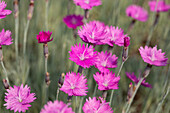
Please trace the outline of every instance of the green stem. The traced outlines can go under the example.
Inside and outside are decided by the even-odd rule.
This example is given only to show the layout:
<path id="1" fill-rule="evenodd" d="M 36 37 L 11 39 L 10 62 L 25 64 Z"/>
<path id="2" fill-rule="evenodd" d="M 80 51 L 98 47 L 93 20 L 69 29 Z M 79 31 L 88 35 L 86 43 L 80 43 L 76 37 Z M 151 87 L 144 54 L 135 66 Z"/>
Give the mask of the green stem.
<path id="1" fill-rule="evenodd" d="M 24 33 L 23 46 L 23 55 L 25 56 L 26 51 L 26 47 L 27 35 L 29 26 L 30 20 L 27 20 L 27 22 Z"/>
<path id="2" fill-rule="evenodd" d="M 0 61 L 2 66 L 2 67 L 5 74 L 5 75 L 7 82 L 9 85 L 10 87 L 10 85 L 7 73 L 6 69 L 2 60 Z"/>
<path id="3" fill-rule="evenodd" d="M 82 108 L 82 105 L 84 97 L 81 97 L 81 99 L 79 109 L 79 113 L 81 113 L 82 109 L 81 111 Z"/>
<path id="4" fill-rule="evenodd" d="M 59 86 L 57 89 L 56 100 L 58 100 L 59 94 L 59 90 L 60 92 L 59 88 Z"/>
<path id="5" fill-rule="evenodd" d="M 93 93 L 93 97 L 95 97 L 97 89 L 97 85 L 96 83 L 95 88 Z"/>
<path id="6" fill-rule="evenodd" d="M 15 45 L 16 59 L 18 63 L 18 38 L 19 24 L 19 17 L 18 17 L 16 18 L 15 19 Z"/>
<path id="7" fill-rule="evenodd" d="M 45 25 L 47 31 L 48 29 L 48 10 L 49 2 L 50 1 L 46 0 L 46 6 L 45 19 Z"/>

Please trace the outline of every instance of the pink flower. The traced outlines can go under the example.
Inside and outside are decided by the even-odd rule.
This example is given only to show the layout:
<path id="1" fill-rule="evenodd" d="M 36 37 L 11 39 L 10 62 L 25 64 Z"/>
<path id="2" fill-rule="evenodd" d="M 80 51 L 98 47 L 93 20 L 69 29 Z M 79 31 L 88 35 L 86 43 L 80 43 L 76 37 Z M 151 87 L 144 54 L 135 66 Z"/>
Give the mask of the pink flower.
<path id="1" fill-rule="evenodd" d="M 10 10 L 5 10 L 6 6 L 7 6 L 5 2 L 6 1 L 2 1 L 0 0 L 0 19 L 2 19 L 6 17 L 6 15 L 8 15 L 12 13 L 12 11 Z"/>
<path id="2" fill-rule="evenodd" d="M 113 111 L 111 107 L 110 108 L 109 103 L 103 100 L 102 100 L 102 98 L 99 97 L 99 99 L 101 99 L 101 100 L 98 100 L 97 101 L 96 97 L 93 97 L 92 100 L 89 96 L 89 101 L 87 98 L 85 103 L 83 107 L 83 109 L 84 113 L 113 113 Z"/>
<path id="3" fill-rule="evenodd" d="M 74 15 L 76 14 L 72 15 L 69 15 L 63 18 L 64 23 L 70 28 L 76 29 L 77 27 L 83 25 L 83 16 L 79 15 Z"/>
<path id="4" fill-rule="evenodd" d="M 126 11 L 126 15 L 133 18 L 133 19 L 144 22 L 147 21 L 148 17 L 148 12 L 140 6 L 135 5 L 131 5 L 127 7 Z"/>
<path id="5" fill-rule="evenodd" d="M 61 101 L 56 100 L 53 102 L 49 101 L 45 106 L 44 104 L 44 107 L 41 111 L 40 113 L 75 113 L 73 112 L 71 107 L 67 107 L 71 104 L 65 104 L 65 103 Z"/>
<path id="6" fill-rule="evenodd" d="M 70 58 L 68 58 L 76 63 L 76 64 L 81 66 L 85 68 L 87 67 L 88 68 L 91 66 L 95 65 L 95 63 L 97 60 L 97 52 L 94 52 L 94 50 L 92 46 L 90 44 L 89 48 L 87 43 L 86 47 L 84 43 L 81 48 L 81 44 L 77 45 L 77 44 L 71 47 L 71 51 L 69 51 L 70 55 Z"/>
<path id="7" fill-rule="evenodd" d="M 106 29 L 108 38 L 105 39 L 105 42 L 109 44 L 111 46 L 113 46 L 115 44 L 119 46 L 124 46 L 124 38 L 128 35 L 124 35 L 124 31 L 120 28 L 120 30 L 117 26 L 116 28 L 113 26 L 108 27 L 107 25 Z"/>
<path id="8" fill-rule="evenodd" d="M 134 71 L 133 73 L 126 72 L 126 76 L 134 82 L 136 83 L 134 84 L 138 84 L 138 82 L 139 82 L 141 78 L 137 78 L 135 74 L 134 75 Z M 141 84 L 142 85 L 146 87 L 152 88 L 152 86 L 148 83 L 144 81 L 146 80 L 143 80 Z"/>
<path id="9" fill-rule="evenodd" d="M 74 0 L 74 3 L 84 9 L 92 9 L 92 7 L 101 5 L 102 4 L 101 0 Z"/>
<path id="10" fill-rule="evenodd" d="M 7 30 L 6 33 L 4 29 L 0 32 L 0 49 L 2 45 L 9 45 L 13 43 L 14 42 L 10 42 L 13 40 L 11 36 L 11 31 Z"/>
<path id="11" fill-rule="evenodd" d="M 82 96 L 87 95 L 86 93 L 88 92 L 86 91 L 88 88 L 86 82 L 87 84 L 87 79 L 85 79 L 85 76 L 81 75 L 78 73 L 77 74 L 73 72 L 70 73 L 70 72 L 66 74 L 65 77 L 64 83 L 62 87 L 61 86 L 60 90 L 66 93 L 70 96 Z"/>
<path id="12" fill-rule="evenodd" d="M 98 85 L 98 89 L 101 90 L 105 90 L 118 89 L 118 83 L 120 79 L 120 75 L 119 77 L 115 77 L 115 74 L 110 71 L 109 72 L 101 73 L 98 72 L 95 74 L 93 76 Z"/>
<path id="13" fill-rule="evenodd" d="M 103 50 L 100 54 L 98 51 L 98 59 L 95 65 L 97 69 L 98 68 L 101 72 L 106 72 L 110 70 L 107 68 L 116 68 L 117 66 L 117 61 L 118 57 L 115 56 L 117 55 L 113 55 L 112 57 L 112 53 L 108 53 L 107 50 L 104 54 Z"/>
<path id="14" fill-rule="evenodd" d="M 104 41 L 107 36 L 106 35 L 107 32 L 105 31 L 105 27 L 104 23 L 97 21 L 92 21 L 88 23 L 86 23 L 83 27 L 82 25 L 82 29 L 81 27 L 79 31 L 78 29 L 78 34 L 82 40 L 83 41 L 86 43 L 91 43 L 95 45 L 100 45 L 105 44 Z"/>
<path id="15" fill-rule="evenodd" d="M 130 37 L 125 37 L 124 40 L 124 47 L 128 47 L 130 44 Z"/>
<path id="16" fill-rule="evenodd" d="M 14 112 L 24 112 L 29 109 L 27 108 L 32 106 L 29 104 L 34 101 L 36 99 L 35 94 L 36 93 L 30 93 L 30 86 L 29 88 L 26 84 L 25 88 L 22 83 L 21 86 L 14 86 L 14 88 L 10 87 L 11 88 L 7 89 L 7 93 L 4 94 L 6 94 L 5 99 L 6 104 L 3 105 L 6 106 L 7 109 L 14 110 Z"/>
<path id="17" fill-rule="evenodd" d="M 38 41 L 38 43 L 45 43 L 46 44 L 48 42 L 52 41 L 53 39 L 54 38 L 50 39 L 52 32 L 48 31 L 49 32 L 45 31 L 42 31 L 38 33 L 40 34 L 36 36 L 38 37 L 36 37 Z"/>
<path id="18" fill-rule="evenodd" d="M 144 47 L 146 48 L 141 47 L 140 46 L 139 51 L 143 60 L 144 60 L 144 62 L 151 64 L 149 65 L 161 66 L 165 66 L 169 63 L 167 63 L 168 58 L 165 58 L 165 54 L 164 52 L 163 54 L 161 49 L 157 50 L 157 46 L 153 47 L 153 48 L 146 46 Z"/>
<path id="19" fill-rule="evenodd" d="M 148 3 L 150 7 L 150 10 L 153 12 L 165 12 L 169 10 L 170 9 L 170 5 L 168 3 L 168 5 L 163 1 L 161 0 L 157 2 L 156 0 L 152 1 L 149 1 Z"/>

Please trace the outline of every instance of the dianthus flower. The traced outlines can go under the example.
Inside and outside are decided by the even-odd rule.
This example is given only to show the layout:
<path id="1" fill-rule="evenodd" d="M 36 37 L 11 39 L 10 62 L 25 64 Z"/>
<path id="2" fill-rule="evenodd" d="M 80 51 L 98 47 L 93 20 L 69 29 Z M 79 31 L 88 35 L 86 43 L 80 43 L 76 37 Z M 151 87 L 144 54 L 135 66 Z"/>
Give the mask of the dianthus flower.
<path id="1" fill-rule="evenodd" d="M 81 75 L 78 73 L 77 74 L 73 72 L 69 73 L 71 72 L 67 73 L 65 76 L 65 79 L 63 84 L 61 88 L 59 89 L 62 91 L 66 93 L 70 96 L 82 96 L 87 95 L 86 93 L 88 92 L 86 91 L 88 88 L 86 82 L 87 84 L 87 79 L 85 79 L 85 76 Z"/>
<path id="2" fill-rule="evenodd" d="M 120 75 L 119 77 L 114 76 L 116 75 L 110 71 L 108 72 L 103 73 L 95 72 L 97 73 L 93 75 L 94 78 L 98 85 L 98 89 L 101 90 L 107 90 L 118 89 L 118 83 L 120 79 Z"/>
<path id="3" fill-rule="evenodd" d="M 165 66 L 169 63 L 167 63 L 168 58 L 165 58 L 165 54 L 164 52 L 163 54 L 161 49 L 157 50 L 157 46 L 153 47 L 153 48 L 146 46 L 144 47 L 146 48 L 141 47 L 140 46 L 139 51 L 141 55 L 141 56 L 144 61 L 145 62 L 151 65 L 160 66 Z"/>
<path id="4" fill-rule="evenodd" d="M 71 51 L 69 51 L 70 55 L 70 58 L 69 59 L 73 61 L 78 65 L 82 66 L 84 68 L 89 68 L 91 66 L 95 65 L 95 64 L 97 60 L 97 52 L 94 52 L 94 49 L 90 44 L 89 48 L 87 43 L 86 47 L 84 43 L 81 47 L 81 44 L 77 45 L 76 43 L 76 45 L 71 47 Z"/>
<path id="5" fill-rule="evenodd" d="M 126 72 L 126 76 L 130 79 L 136 84 L 138 84 L 138 82 L 139 82 L 141 78 L 139 77 L 138 79 L 136 76 L 133 71 L 133 73 Z M 143 80 L 141 84 L 142 85 L 146 87 L 152 88 L 152 86 L 148 83 L 144 81 L 146 80 Z"/>
<path id="6" fill-rule="evenodd" d="M 101 5 L 102 4 L 101 0 L 74 0 L 74 3 L 84 9 L 92 9 L 92 7 Z"/>
<path id="7" fill-rule="evenodd" d="M 1 49 L 2 45 L 9 45 L 13 43 L 14 42 L 10 42 L 13 40 L 11 36 L 11 31 L 7 30 L 6 33 L 4 29 L 0 32 L 0 47 Z"/>
<path id="8" fill-rule="evenodd" d="M 99 101 L 98 99 L 95 98 L 97 97 L 93 97 L 92 100 L 89 96 L 89 101 L 87 98 L 85 103 L 83 107 L 83 109 L 84 113 L 113 113 L 113 111 L 111 107 L 110 108 L 109 103 L 104 100 L 101 100 L 103 99 L 99 97 Z"/>
<path id="9" fill-rule="evenodd" d="M 47 42 L 49 42 L 53 40 L 53 39 L 54 38 L 50 39 L 52 32 L 48 31 L 49 32 L 45 31 L 43 31 L 39 32 L 39 33 L 36 38 L 37 38 L 38 42 L 38 43 L 42 43 L 47 44 Z"/>
<path id="10" fill-rule="evenodd" d="M 170 9 L 170 5 L 165 3 L 165 2 L 161 0 L 157 2 L 156 0 L 152 1 L 149 1 L 148 3 L 150 7 L 150 10 L 153 12 L 165 12 L 169 10 Z"/>
<path id="11" fill-rule="evenodd" d="M 5 10 L 6 6 L 7 6 L 5 2 L 6 1 L 2 1 L 0 0 L 0 19 L 2 19 L 6 17 L 6 15 L 8 15 L 12 13 L 12 11 L 10 10 Z"/>
<path id="12" fill-rule="evenodd" d="M 64 23 L 70 28 L 76 29 L 77 27 L 83 25 L 83 16 L 79 15 L 74 15 L 76 14 L 72 15 L 69 15 L 63 18 Z"/>
<path id="13" fill-rule="evenodd" d="M 112 53 L 110 53 L 106 51 L 104 54 L 103 50 L 100 54 L 98 51 L 98 59 L 95 65 L 101 72 L 106 72 L 110 70 L 107 68 L 116 68 L 117 66 L 117 61 L 118 57 L 115 56 L 117 55 L 113 55 L 112 57 Z"/>
<path id="14" fill-rule="evenodd" d="M 36 93 L 30 93 L 30 87 L 27 86 L 27 84 L 24 88 L 23 84 L 20 86 L 14 86 L 14 88 L 10 87 L 11 88 L 7 89 L 7 93 L 4 94 L 6 94 L 5 98 L 5 102 L 7 102 L 3 105 L 6 106 L 7 109 L 14 110 L 14 112 L 24 112 L 29 109 L 27 108 L 32 106 L 29 104 L 34 101 L 36 99 L 35 94 Z"/>
<path id="15" fill-rule="evenodd" d="M 67 107 L 71 104 L 65 104 L 65 103 L 61 101 L 56 100 L 53 102 L 49 101 L 45 106 L 44 104 L 44 107 L 41 111 L 40 113 L 75 113 L 73 112 L 71 107 Z"/>
<path id="16" fill-rule="evenodd" d="M 147 21 L 148 17 L 148 12 L 140 6 L 135 5 L 131 5 L 127 7 L 126 11 L 126 15 L 133 18 L 133 19 L 144 22 Z"/>

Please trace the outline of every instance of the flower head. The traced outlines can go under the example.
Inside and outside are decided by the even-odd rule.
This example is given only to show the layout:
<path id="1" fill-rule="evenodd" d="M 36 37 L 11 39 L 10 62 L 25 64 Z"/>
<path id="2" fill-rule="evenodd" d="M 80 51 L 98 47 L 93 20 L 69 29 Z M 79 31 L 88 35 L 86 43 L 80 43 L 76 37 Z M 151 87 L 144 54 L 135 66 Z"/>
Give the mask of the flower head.
<path id="1" fill-rule="evenodd" d="M 161 49 L 157 50 L 157 46 L 153 47 L 153 48 L 146 46 L 144 47 L 146 48 L 141 47 L 140 46 L 139 51 L 141 55 L 141 56 L 144 61 L 145 62 L 151 65 L 160 66 L 165 66 L 169 63 L 167 63 L 168 58 L 165 58 L 165 54 L 164 52 L 163 54 Z"/>
<path id="2" fill-rule="evenodd" d="M 74 3 L 84 9 L 92 9 L 92 7 L 101 5 L 102 4 L 101 0 L 74 0 Z"/>
<path id="3" fill-rule="evenodd" d="M 71 51 L 69 51 L 70 55 L 70 58 L 69 59 L 73 61 L 78 65 L 82 66 L 84 68 L 89 68 L 89 67 L 94 65 L 97 59 L 97 52 L 94 52 L 94 50 L 92 46 L 90 44 L 89 48 L 87 43 L 86 47 L 83 43 L 82 47 L 80 43 L 79 45 L 75 44 L 77 45 L 71 47 Z"/>
<path id="4" fill-rule="evenodd" d="M 82 29 L 81 27 L 79 31 L 78 29 L 78 34 L 82 40 L 83 41 L 86 43 L 91 43 L 95 45 L 100 45 L 105 44 L 104 41 L 106 37 L 106 33 L 108 32 L 105 31 L 105 27 L 104 23 L 97 21 L 92 21 L 88 23 L 86 23 L 83 27 L 82 25 Z"/>
<path id="5" fill-rule="evenodd" d="M 60 90 L 66 93 L 70 96 L 82 96 L 87 95 L 86 93 L 88 92 L 86 91 L 88 88 L 86 82 L 87 84 L 87 79 L 85 79 L 85 76 L 81 75 L 78 73 L 77 74 L 73 72 L 70 73 L 70 72 L 66 74 L 65 77 L 64 83 L 62 87 L 61 86 Z"/>
<path id="6" fill-rule="evenodd" d="M 120 79 L 120 76 L 118 77 L 115 76 L 115 74 L 109 71 L 110 72 L 100 73 L 98 72 L 95 74 L 93 76 L 98 85 L 98 89 L 101 90 L 107 90 L 114 89 L 118 89 L 118 83 Z"/>
<path id="7" fill-rule="evenodd" d="M 70 28 L 76 29 L 77 27 L 83 25 L 83 16 L 79 15 L 74 15 L 76 14 L 72 15 L 69 15 L 63 18 L 64 23 Z"/>
<path id="8" fill-rule="evenodd" d="M 12 13 L 12 11 L 10 10 L 5 10 L 6 6 L 7 6 L 5 2 L 6 1 L 2 1 L 0 0 L 0 19 L 2 19 L 6 17 L 6 15 L 8 15 Z"/>
<path id="9" fill-rule="evenodd" d="M 148 17 L 148 12 L 140 6 L 135 5 L 131 5 L 127 7 L 126 11 L 126 15 L 133 18 L 133 19 L 144 22 L 147 21 Z"/>
<path id="10" fill-rule="evenodd" d="M 0 49 L 2 45 L 9 45 L 13 43 L 14 42 L 10 42 L 13 40 L 11 36 L 11 31 L 7 30 L 6 33 L 4 29 L 0 32 Z"/>
<path id="11" fill-rule="evenodd" d="M 109 103 L 103 100 L 102 100 L 102 98 L 99 97 L 99 99 L 101 99 L 101 100 L 98 100 L 97 101 L 96 97 L 93 97 L 92 100 L 89 96 L 89 101 L 87 98 L 85 103 L 83 107 L 83 109 L 84 113 L 113 113 L 113 111 L 111 107 L 110 108 Z"/>
<path id="12" fill-rule="evenodd" d="M 61 101 L 56 100 L 53 102 L 49 101 L 44 107 L 41 111 L 40 113 L 75 113 L 73 112 L 71 107 L 67 107 L 69 106 L 69 104 L 65 104 L 65 103 Z"/>
<path id="13" fill-rule="evenodd" d="M 5 98 L 5 102 L 7 102 L 3 105 L 6 106 L 7 109 L 14 110 L 14 112 L 24 112 L 29 109 L 27 108 L 32 106 L 29 104 L 34 101 L 36 99 L 35 94 L 36 93 L 30 93 L 30 87 L 27 86 L 27 84 L 24 88 L 23 84 L 20 86 L 14 86 L 14 88 L 10 87 L 10 89 L 7 89 L 7 93 L 4 94 L 6 94 Z"/>
<path id="14" fill-rule="evenodd" d="M 150 7 L 150 10 L 153 12 L 165 12 L 169 10 L 170 9 L 170 5 L 165 3 L 165 2 L 161 0 L 157 2 L 156 0 L 152 1 L 149 1 L 148 3 Z"/>
<path id="15" fill-rule="evenodd" d="M 36 38 L 37 38 L 39 44 L 40 43 L 45 43 L 45 45 L 48 41 L 49 42 L 53 40 L 53 38 L 50 39 L 52 32 L 48 31 L 43 31 L 39 32 L 39 33 Z"/>
<path id="16" fill-rule="evenodd" d="M 136 84 L 138 84 L 138 82 L 139 82 L 141 78 L 139 77 L 138 79 L 136 76 L 133 71 L 133 73 L 126 72 L 126 76 L 130 79 Z M 142 85 L 146 87 L 152 88 L 152 86 L 148 83 L 144 81 L 146 80 L 143 80 L 141 84 Z"/>
<path id="17" fill-rule="evenodd" d="M 117 61 L 118 57 L 115 56 L 117 55 L 113 55 L 112 57 L 112 53 L 110 53 L 106 51 L 104 54 L 103 50 L 100 54 L 98 51 L 98 59 L 95 65 L 101 72 L 106 72 L 110 70 L 107 68 L 116 68 L 117 66 Z"/>
<path id="18" fill-rule="evenodd" d="M 124 47 L 128 47 L 130 44 L 130 37 L 125 37 L 124 40 Z"/>

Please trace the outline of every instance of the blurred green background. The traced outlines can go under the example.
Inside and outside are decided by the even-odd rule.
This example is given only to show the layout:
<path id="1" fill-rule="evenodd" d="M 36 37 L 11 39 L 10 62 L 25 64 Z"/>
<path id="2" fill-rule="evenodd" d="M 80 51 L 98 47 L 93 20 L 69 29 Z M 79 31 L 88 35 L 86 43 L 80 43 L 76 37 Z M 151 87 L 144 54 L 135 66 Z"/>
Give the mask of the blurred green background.
<path id="1" fill-rule="evenodd" d="M 151 29 L 154 18 L 152 18 L 154 13 L 149 11 L 148 0 L 102 0 L 102 5 L 94 8 L 90 12 L 90 16 L 89 20 L 98 20 L 103 22 L 107 25 L 117 26 L 123 29 L 131 38 L 131 44 L 129 50 L 129 58 L 126 62 L 120 74 L 121 78 L 119 85 L 119 89 L 115 91 L 112 104 L 112 107 L 115 113 L 121 113 L 123 107 L 126 101 L 128 85 L 131 81 L 126 77 L 125 72 L 135 72 L 136 75 L 143 71 L 146 65 L 140 56 L 138 49 L 140 46 L 144 46 Z M 46 30 L 45 25 L 45 0 L 35 0 L 34 13 L 29 26 L 27 38 L 26 58 L 25 61 L 22 53 L 23 49 L 23 42 L 24 32 L 27 21 L 27 14 L 29 6 L 29 0 L 20 0 L 19 7 L 19 59 L 17 64 L 15 54 L 15 44 L 8 46 L 3 46 L 4 63 L 7 69 L 9 78 L 11 85 L 20 85 L 21 83 L 28 84 L 31 88 L 31 92 L 36 93 L 36 100 L 31 105 L 33 106 L 26 112 L 31 113 L 38 113 L 43 106 L 42 101 L 44 98 L 42 92 L 43 92 L 44 74 L 44 67 L 43 44 L 38 44 L 37 41 L 36 36 L 41 30 Z M 50 74 L 51 83 L 48 90 L 48 100 L 54 101 L 56 97 L 57 87 L 59 77 L 62 72 L 76 71 L 78 67 L 69 58 L 70 47 L 76 43 L 83 43 L 79 37 L 75 42 L 72 29 L 68 29 L 61 19 L 68 14 L 68 8 L 67 10 L 69 0 L 49 0 L 48 19 L 48 25 L 49 31 L 52 31 L 53 41 L 48 43 L 49 48 L 48 71 Z M 170 74 L 169 69 L 169 64 L 164 67 L 157 67 L 153 66 L 151 72 L 146 80 L 154 87 L 151 89 L 141 86 L 136 96 L 131 108 L 131 113 L 154 113 L 169 85 Z M 153 32 L 151 43 L 152 47 L 156 45 L 164 52 L 166 52 L 167 57 L 170 58 L 170 12 L 164 12 L 160 14 L 159 21 Z M 128 27 L 133 18 L 126 17 L 125 11 L 127 6 L 132 4 L 136 4 L 144 7 L 149 12 L 149 18 L 147 22 L 136 22 L 133 29 L 127 33 Z M 0 20 L 0 29 L 11 30 L 12 34 L 13 42 L 15 42 L 15 22 L 14 15 L 12 14 L 3 19 Z M 95 85 L 93 74 L 98 70 L 93 67 L 90 70 L 86 69 L 84 72 L 88 79 L 88 94 L 85 98 L 92 96 Z M 4 102 L 4 96 L 5 90 L 1 81 L 0 84 L 0 113 L 6 113 L 11 112 L 3 106 Z M 84 10 L 75 5 L 72 0 L 71 1 L 69 13 L 72 14 L 79 14 L 84 15 Z M 164 101 L 161 108 L 161 113 L 170 113 L 170 98 L 169 94 Z M 113 53 L 120 58 L 119 59 L 118 68 L 112 70 L 117 74 L 121 61 L 122 47 L 114 46 Z M 7 4 L 7 9 L 13 10 L 13 0 L 4 0 Z M 59 95 L 59 100 L 66 102 L 67 98 L 67 95 L 61 91 Z M 96 51 L 107 50 L 108 46 L 97 46 Z M 97 90 L 97 96 L 101 96 L 102 92 Z M 111 91 L 109 91 L 107 100 L 109 101 Z M 3 70 L 0 67 L 0 74 L 3 75 Z M 170 0 L 165 1 L 170 4 Z M 74 104 L 74 98 L 73 99 L 73 106 Z M 2 81 L 3 76 L 0 79 Z M 85 102 L 84 98 L 83 104 Z"/>

